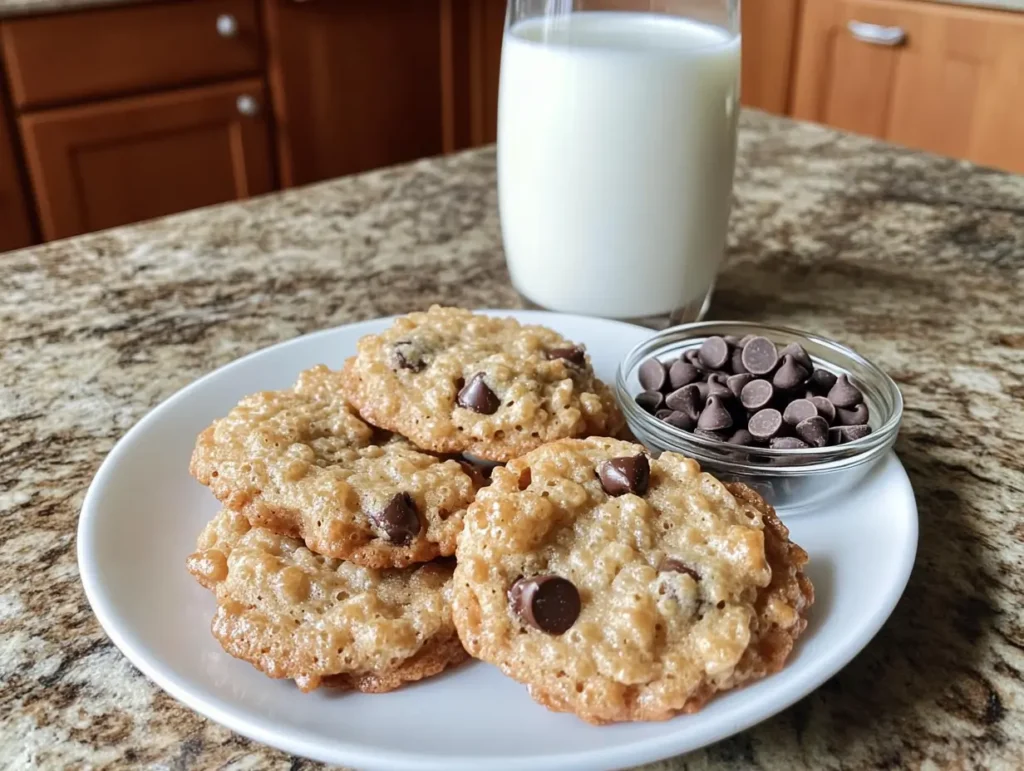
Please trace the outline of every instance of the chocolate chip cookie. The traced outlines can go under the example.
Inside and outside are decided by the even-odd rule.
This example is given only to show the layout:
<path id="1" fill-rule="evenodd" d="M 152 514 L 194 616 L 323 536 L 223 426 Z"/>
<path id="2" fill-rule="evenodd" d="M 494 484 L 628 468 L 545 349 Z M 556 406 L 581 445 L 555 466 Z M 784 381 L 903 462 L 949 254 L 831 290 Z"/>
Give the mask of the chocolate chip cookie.
<path id="1" fill-rule="evenodd" d="M 347 396 L 363 418 L 376 426 L 402 434 L 422 449 L 445 453 L 468 453 L 484 459 L 503 462 L 555 439 L 593 435 L 614 435 L 625 424 L 609 388 L 594 375 L 585 350 L 545 327 L 522 325 L 514 319 L 485 317 L 462 309 L 433 307 L 428 311 L 401 316 L 388 331 L 361 339 L 356 356 L 348 361 L 344 370 Z"/>
<path id="2" fill-rule="evenodd" d="M 802 569 L 807 559 L 767 504 L 748 487 L 722 484 L 687 457 L 668 452 L 652 460 L 642 446 L 612 439 L 594 438 L 550 443 L 494 471 L 491 486 L 481 491 L 467 513 L 458 548 L 453 615 L 461 638 L 470 654 L 498 666 L 508 675 L 528 685 L 532 697 L 554 711 L 573 712 L 591 723 L 662 719 L 697 710 L 715 693 L 779 671 L 804 628 L 814 592 Z"/>
<path id="3" fill-rule="evenodd" d="M 339 374 L 321 366 L 302 373 L 295 388 L 246 396 L 225 418 L 215 422 L 200 435 L 191 460 L 191 473 L 225 505 L 246 515 L 254 526 L 265 527 L 284 535 L 301 538 L 316 553 L 376 568 L 399 567 L 453 554 L 466 508 L 473 499 L 479 478 L 458 462 L 421 452 L 404 440 L 394 438 L 376 443 L 372 429 L 354 414 L 342 393 Z"/>
<path id="4" fill-rule="evenodd" d="M 301 690 L 310 691 L 322 685 L 376 693 L 392 690 L 405 683 L 431 676 L 467 658 L 451 619 L 452 564 L 428 563 L 414 568 L 376 570 L 314 554 L 299 541 L 262 528 L 253 528 L 244 515 L 225 509 L 208 524 L 198 539 L 197 551 L 187 559 L 188 570 L 201 584 L 216 593 L 217 609 L 212 622 L 212 633 L 230 655 L 248 661 L 270 677 L 294 679 Z"/>

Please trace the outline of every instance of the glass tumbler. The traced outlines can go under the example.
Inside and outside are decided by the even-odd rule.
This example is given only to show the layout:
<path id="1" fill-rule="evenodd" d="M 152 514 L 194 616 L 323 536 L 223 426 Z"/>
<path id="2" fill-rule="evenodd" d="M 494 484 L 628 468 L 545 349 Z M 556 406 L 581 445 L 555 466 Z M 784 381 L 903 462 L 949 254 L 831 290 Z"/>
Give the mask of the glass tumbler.
<path id="1" fill-rule="evenodd" d="M 555 311 L 642 321 L 656 326 L 699 320 L 707 309 L 725 246 L 735 164 L 741 43 L 739 0 L 509 0 L 501 61 L 497 149 L 500 215 L 505 252 L 513 284 L 529 305 Z"/>

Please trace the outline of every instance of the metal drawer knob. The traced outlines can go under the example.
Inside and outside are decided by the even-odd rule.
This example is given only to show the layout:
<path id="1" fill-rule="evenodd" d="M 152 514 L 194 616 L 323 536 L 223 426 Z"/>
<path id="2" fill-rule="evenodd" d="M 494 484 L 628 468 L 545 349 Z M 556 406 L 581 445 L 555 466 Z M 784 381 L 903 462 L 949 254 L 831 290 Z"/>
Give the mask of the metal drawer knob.
<path id="1" fill-rule="evenodd" d="M 239 26 L 236 18 L 230 14 L 220 14 L 216 20 L 216 29 L 218 34 L 224 38 L 233 38 L 237 36 L 239 30 Z"/>
<path id="2" fill-rule="evenodd" d="M 850 33 L 855 39 L 869 44 L 893 47 L 903 44 L 906 40 L 906 32 L 898 26 L 884 26 L 852 20 L 846 25 Z"/>
<path id="3" fill-rule="evenodd" d="M 249 117 L 256 116 L 259 112 L 260 106 L 257 100 L 253 96 L 245 94 L 238 97 L 236 101 L 236 106 L 239 113 L 244 116 Z"/>

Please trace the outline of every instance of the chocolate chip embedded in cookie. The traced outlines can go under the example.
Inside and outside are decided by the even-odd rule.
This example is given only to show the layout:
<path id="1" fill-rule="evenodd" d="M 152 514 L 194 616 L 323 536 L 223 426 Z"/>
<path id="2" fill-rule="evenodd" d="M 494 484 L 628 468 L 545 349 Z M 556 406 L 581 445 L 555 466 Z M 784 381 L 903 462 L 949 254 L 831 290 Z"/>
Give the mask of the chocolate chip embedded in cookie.
<path id="1" fill-rule="evenodd" d="M 225 509 L 209 523 L 198 539 L 197 551 L 186 560 L 189 572 L 217 596 L 217 608 L 212 624 L 212 633 L 229 654 L 248 661 L 272 678 L 292 678 L 304 692 L 324 685 L 374 693 L 392 690 L 406 682 L 427 678 L 467 658 L 458 638 L 451 618 L 452 566 L 433 562 L 407 569 L 375 570 L 311 553 L 300 541 L 251 526 L 243 515 Z"/>
<path id="2" fill-rule="evenodd" d="M 479 315 L 463 309 L 434 307 L 428 311 L 400 317 L 387 331 L 360 339 L 357 355 L 348 361 L 344 370 L 346 394 L 361 416 L 373 425 L 404 435 L 420 448 L 439 453 L 465 453 L 501 463 L 554 439 L 595 435 L 614 435 L 625 425 L 611 390 L 595 376 L 584 349 L 547 328 L 519 324 L 517 320 Z"/>
<path id="3" fill-rule="evenodd" d="M 528 685 L 532 697 L 554 711 L 573 712 L 592 723 L 634 720 L 659 720 L 698 709 L 715 693 L 779 671 L 804 627 L 814 591 L 802 571 L 807 558 L 766 503 L 744 485 L 725 485 L 702 471 L 694 461 L 670 452 L 652 460 L 641 446 L 612 439 L 590 438 L 549 443 L 493 471 L 491 486 L 480 491 L 466 516 L 457 551 L 453 613 L 459 635 L 470 654 L 498 666 L 506 674 Z"/>
<path id="4" fill-rule="evenodd" d="M 463 515 L 479 484 L 460 463 L 421 452 L 400 437 L 375 445 L 371 428 L 355 415 L 342 394 L 339 374 L 321 366 L 302 373 L 295 388 L 246 396 L 226 417 L 207 428 L 198 438 L 191 464 L 191 473 L 230 508 L 243 512 L 253 524 L 301 539 L 315 552 L 372 567 L 399 567 L 453 554 Z"/>
<path id="5" fill-rule="evenodd" d="M 571 582 L 558 576 L 541 576 L 529 579 L 521 578 L 515 582 L 509 592 L 509 601 L 514 611 L 527 623 L 544 632 L 557 635 L 565 632 L 572 626 L 579 614 L 580 608 L 579 592 Z"/>

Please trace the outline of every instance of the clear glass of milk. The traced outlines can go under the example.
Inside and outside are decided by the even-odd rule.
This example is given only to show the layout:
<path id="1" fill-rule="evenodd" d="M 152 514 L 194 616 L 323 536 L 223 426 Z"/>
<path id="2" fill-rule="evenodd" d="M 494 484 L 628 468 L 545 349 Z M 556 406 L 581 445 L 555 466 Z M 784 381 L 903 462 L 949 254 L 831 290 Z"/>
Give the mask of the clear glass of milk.
<path id="1" fill-rule="evenodd" d="M 527 303 L 550 310 L 623 319 L 679 323 L 698 319 L 706 312 L 725 246 L 736 150 L 740 65 L 739 0 L 510 0 L 502 49 L 497 150 L 500 212 L 504 245 L 512 281 Z"/>

